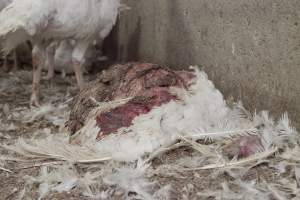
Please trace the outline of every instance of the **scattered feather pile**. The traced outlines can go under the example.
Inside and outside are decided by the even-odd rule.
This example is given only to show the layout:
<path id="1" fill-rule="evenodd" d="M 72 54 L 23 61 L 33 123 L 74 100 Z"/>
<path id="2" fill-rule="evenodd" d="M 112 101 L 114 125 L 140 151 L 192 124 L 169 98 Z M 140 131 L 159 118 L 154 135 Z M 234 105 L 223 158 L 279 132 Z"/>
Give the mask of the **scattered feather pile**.
<path id="1" fill-rule="evenodd" d="M 112 196 L 118 196 L 122 199 L 167 199 L 172 197 L 172 184 L 158 184 L 152 180 L 159 176 L 181 177 L 182 174 L 199 172 L 211 170 L 209 176 L 219 177 L 226 174 L 232 178 L 220 182 L 219 187 L 197 191 L 194 185 L 186 186 L 187 193 L 183 194 L 182 199 L 189 199 L 190 192 L 199 198 L 230 199 L 283 199 L 300 198 L 300 191 L 298 186 L 300 178 L 299 162 L 300 148 L 298 142 L 298 133 L 290 124 L 287 113 L 283 115 L 277 122 L 265 111 L 252 115 L 244 109 L 241 102 L 228 107 L 222 94 L 216 89 L 205 73 L 196 67 L 192 67 L 190 72 L 179 73 L 159 66 L 143 71 L 143 67 L 149 68 L 149 64 L 141 64 L 142 68 L 139 73 L 127 72 L 132 79 L 123 79 L 125 72 L 117 73 L 115 68 L 93 82 L 90 90 L 83 91 L 75 101 L 68 124 L 73 135 L 69 137 L 62 128 L 58 134 L 48 134 L 30 139 L 20 138 L 12 145 L 1 145 L 6 149 L 35 162 L 35 166 L 43 166 L 39 176 L 30 178 L 26 185 L 39 184 L 39 198 L 45 197 L 49 192 L 60 192 L 78 190 L 87 197 L 103 199 L 108 199 Z M 248 180 L 244 178 L 252 169 L 265 165 L 278 176 L 277 181 L 270 183 L 266 180 Z M 54 109 L 50 106 L 45 106 L 26 117 L 29 122 L 45 117 L 59 124 L 67 117 L 62 114 L 60 119 L 53 120 L 54 111 L 60 107 Z M 153 161 L 162 160 L 169 154 L 183 148 L 191 150 L 191 154 L 176 157 L 176 159 L 158 164 Z M 153 91 L 159 97 L 165 97 L 166 101 L 153 103 L 153 96 L 149 99 L 138 98 L 150 93 L 144 93 L 145 85 L 148 91 Z M 147 86 L 147 82 L 139 82 L 149 74 L 153 73 L 167 81 L 152 80 L 153 85 Z M 135 115 L 131 119 L 130 123 L 123 123 L 124 111 L 129 115 L 134 110 Z M 140 85 L 134 84 L 138 92 L 133 90 L 125 91 L 121 89 L 134 81 Z M 151 104 L 146 112 L 139 112 L 147 103 Z M 100 124 L 104 116 L 112 121 L 107 120 L 105 125 Z M 135 63 L 131 68 L 138 71 Z M 116 86 L 114 81 L 121 81 Z M 159 91 L 163 88 L 163 96 Z M 107 93 L 97 93 L 99 90 Z M 83 105 L 78 107 L 78 101 Z M 155 85 L 157 81 L 162 84 Z M 287 172 L 292 175 L 286 176 Z"/>

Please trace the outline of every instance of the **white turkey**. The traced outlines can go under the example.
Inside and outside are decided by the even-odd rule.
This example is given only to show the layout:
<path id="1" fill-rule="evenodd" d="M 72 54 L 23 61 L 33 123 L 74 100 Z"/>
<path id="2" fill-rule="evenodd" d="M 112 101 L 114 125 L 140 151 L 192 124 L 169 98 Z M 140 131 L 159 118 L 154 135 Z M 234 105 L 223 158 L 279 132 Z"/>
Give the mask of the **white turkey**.
<path id="1" fill-rule="evenodd" d="M 46 48 L 53 40 L 60 41 L 58 40 L 72 39 L 76 40 L 76 45 L 72 53 L 72 65 L 75 71 L 76 79 L 80 89 L 84 89 L 84 81 L 81 66 L 84 61 L 84 56 L 87 49 L 95 39 L 99 37 L 99 32 L 102 38 L 106 37 L 110 32 L 116 21 L 120 4 L 120 0 L 63 0 L 13 0 L 11 4 L 4 8 L 0 15 L 0 37 L 3 41 L 3 49 L 6 53 L 9 52 L 19 44 L 28 40 L 32 42 L 34 46 L 32 53 L 33 61 L 33 78 L 32 93 L 30 101 L 31 106 L 39 106 L 39 85 L 42 67 L 45 63 L 44 62 L 46 54 Z"/>

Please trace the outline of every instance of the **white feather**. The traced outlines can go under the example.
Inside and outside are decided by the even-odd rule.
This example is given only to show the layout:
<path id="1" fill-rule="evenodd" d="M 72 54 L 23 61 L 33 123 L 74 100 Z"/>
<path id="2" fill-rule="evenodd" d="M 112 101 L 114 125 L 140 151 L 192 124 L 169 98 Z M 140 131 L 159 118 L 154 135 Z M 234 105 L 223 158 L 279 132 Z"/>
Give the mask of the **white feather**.
<path id="1" fill-rule="evenodd" d="M 135 168 L 129 167 L 124 167 L 120 169 L 116 172 L 112 174 L 108 175 L 104 178 L 104 183 L 110 185 L 114 185 L 119 187 L 125 191 L 124 199 L 129 199 L 128 197 L 128 193 L 133 192 L 137 194 L 135 198 L 139 199 L 152 200 L 151 190 L 152 190 L 153 183 L 149 182 L 149 180 L 145 177 L 147 166 L 143 165 L 140 167 Z"/>

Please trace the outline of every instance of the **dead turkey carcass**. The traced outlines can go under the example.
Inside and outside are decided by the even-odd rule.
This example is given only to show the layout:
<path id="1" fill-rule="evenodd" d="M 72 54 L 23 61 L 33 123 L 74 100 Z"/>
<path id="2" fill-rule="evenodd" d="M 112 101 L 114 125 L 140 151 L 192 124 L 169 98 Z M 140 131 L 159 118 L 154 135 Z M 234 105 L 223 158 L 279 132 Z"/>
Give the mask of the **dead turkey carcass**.
<path id="1" fill-rule="evenodd" d="M 71 135 L 75 135 L 72 141 L 75 143 L 81 143 L 81 132 L 75 134 L 79 129 L 85 125 L 87 119 L 91 117 L 91 111 L 102 103 L 102 110 L 93 115 L 97 123 L 95 125 L 100 129 L 96 139 L 100 139 L 112 133 L 116 133 L 119 129 L 129 127 L 137 116 L 148 113 L 154 108 L 162 105 L 178 98 L 172 91 L 172 88 L 187 88 L 192 83 L 195 76 L 192 72 L 186 71 L 175 71 L 159 65 L 144 63 L 129 63 L 124 65 L 118 65 L 111 67 L 108 71 L 103 71 L 97 79 L 89 84 L 87 88 L 78 95 L 74 103 L 67 125 L 70 131 Z M 105 107 L 105 101 L 107 105 Z"/>
<path id="2" fill-rule="evenodd" d="M 254 122 L 243 117 L 242 110 L 237 104 L 233 109 L 228 106 L 223 96 L 215 87 L 204 72 L 194 67 L 194 71 L 176 71 L 159 65 L 144 63 L 131 63 L 123 65 L 117 65 L 104 72 L 76 97 L 67 125 L 72 136 L 70 137 L 71 143 L 91 147 L 111 158 L 122 161 L 132 161 L 155 152 L 162 148 L 168 147 L 180 140 L 189 141 L 189 139 L 219 141 L 221 152 L 228 157 L 244 158 L 254 154 L 264 149 L 263 139 L 259 134 Z M 215 156 L 210 150 L 203 148 L 201 153 Z M 224 138 L 230 138 L 224 147 Z M 233 136 L 238 139 L 232 141 Z"/>

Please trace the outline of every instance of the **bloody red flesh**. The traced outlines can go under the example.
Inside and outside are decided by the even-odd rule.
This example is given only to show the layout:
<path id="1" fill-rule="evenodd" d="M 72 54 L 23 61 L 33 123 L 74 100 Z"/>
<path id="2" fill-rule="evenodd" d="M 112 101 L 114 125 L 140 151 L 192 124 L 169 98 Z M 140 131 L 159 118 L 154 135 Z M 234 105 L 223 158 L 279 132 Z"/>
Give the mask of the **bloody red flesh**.
<path id="1" fill-rule="evenodd" d="M 97 123 L 101 130 L 100 134 L 98 136 L 98 140 L 102 137 L 111 133 L 116 133 L 119 128 L 131 126 L 134 119 L 142 114 L 146 114 L 152 110 L 155 107 L 176 99 L 176 96 L 172 95 L 166 90 L 159 90 L 152 93 L 155 96 L 138 96 L 127 103 L 119 107 L 113 109 L 107 112 L 102 113 L 96 117 Z"/>
<path id="2" fill-rule="evenodd" d="M 254 154 L 259 152 L 259 151 L 263 150 L 263 145 L 262 145 L 260 137 L 256 135 L 251 135 L 247 136 L 241 136 L 234 140 L 230 143 L 223 149 L 225 153 L 226 154 L 230 157 L 233 158 L 231 157 L 243 158 L 248 157 Z"/>
<path id="3" fill-rule="evenodd" d="M 87 88 L 78 96 L 73 107 L 68 124 L 69 129 L 72 135 L 81 128 L 84 124 L 89 112 L 96 106 L 90 99 L 92 97 L 99 102 L 107 102 L 119 99 L 132 98 L 130 101 L 123 105 L 105 112 L 99 113 L 96 118 L 97 125 L 100 129 L 100 132 L 97 138 L 100 139 L 104 136 L 112 133 L 116 133 L 120 128 L 125 128 L 131 126 L 134 119 L 139 116 L 148 113 L 155 107 L 160 106 L 178 98 L 172 94 L 171 87 L 187 89 L 189 85 L 193 83 L 195 76 L 193 72 L 185 71 L 176 71 L 159 65 L 147 63 L 129 63 L 124 65 L 116 65 L 103 72 L 95 81 L 91 82 Z"/>

